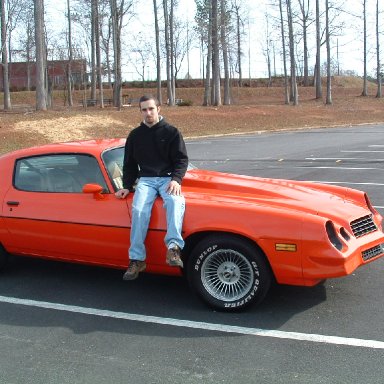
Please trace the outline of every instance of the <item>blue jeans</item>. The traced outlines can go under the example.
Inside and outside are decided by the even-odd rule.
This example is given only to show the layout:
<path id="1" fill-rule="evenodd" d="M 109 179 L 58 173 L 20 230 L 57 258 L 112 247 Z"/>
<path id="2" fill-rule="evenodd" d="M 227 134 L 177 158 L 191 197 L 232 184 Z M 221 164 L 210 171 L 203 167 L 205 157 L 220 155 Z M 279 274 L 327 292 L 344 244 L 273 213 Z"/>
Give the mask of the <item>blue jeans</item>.
<path id="1" fill-rule="evenodd" d="M 182 227 L 185 209 L 185 200 L 183 196 L 170 195 L 166 191 L 171 179 L 170 177 L 141 177 L 136 187 L 133 199 L 132 210 L 132 220 L 130 240 L 129 257 L 132 260 L 146 260 L 146 250 L 144 244 L 149 225 L 153 203 L 159 194 L 162 198 L 166 212 L 167 230 L 166 235 L 164 240 L 167 248 L 172 244 L 176 245 L 183 249 L 184 245 L 184 241 L 182 237 Z"/>

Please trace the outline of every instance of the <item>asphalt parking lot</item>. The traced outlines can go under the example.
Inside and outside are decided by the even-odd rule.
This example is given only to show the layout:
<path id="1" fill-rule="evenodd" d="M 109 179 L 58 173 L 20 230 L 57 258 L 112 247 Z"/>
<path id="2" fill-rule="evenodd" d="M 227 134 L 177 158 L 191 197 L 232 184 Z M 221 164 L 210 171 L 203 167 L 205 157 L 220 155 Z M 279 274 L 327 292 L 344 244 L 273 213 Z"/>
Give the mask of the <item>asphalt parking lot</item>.
<path id="1" fill-rule="evenodd" d="M 0 384 L 23 383 L 234 383 L 307 383 L 354 383 L 377 384 L 384 382 L 384 309 L 383 286 L 384 258 L 368 265 L 345 278 L 328 280 L 324 284 L 311 288 L 280 286 L 274 288 L 263 303 L 244 312 L 228 314 L 214 311 L 196 299 L 182 279 L 159 276 L 143 275 L 136 281 L 127 283 L 121 280 L 121 271 L 29 259 L 15 258 L 0 276 Z M 367 191 L 375 208 L 384 215 L 384 126 L 373 125 L 344 128 L 322 129 L 189 140 L 187 144 L 191 161 L 200 168 L 265 177 L 305 180 L 342 185 Z"/>

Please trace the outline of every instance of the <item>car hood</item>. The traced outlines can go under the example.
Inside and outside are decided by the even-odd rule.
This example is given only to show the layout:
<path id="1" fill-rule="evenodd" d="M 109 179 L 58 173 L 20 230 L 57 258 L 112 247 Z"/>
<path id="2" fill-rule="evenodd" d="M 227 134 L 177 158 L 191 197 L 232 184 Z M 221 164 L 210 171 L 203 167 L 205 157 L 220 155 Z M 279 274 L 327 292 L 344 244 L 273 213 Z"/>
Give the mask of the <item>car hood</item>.
<path id="1" fill-rule="evenodd" d="M 193 170 L 188 172 L 183 182 L 183 187 L 187 198 L 205 199 L 220 202 L 224 204 L 247 204 L 255 206 L 266 206 L 270 209 L 288 210 L 317 215 L 336 220 L 341 218 L 349 222 L 354 219 L 369 214 L 366 199 L 364 192 L 337 186 L 290 180 L 262 178 L 200 170 Z"/>

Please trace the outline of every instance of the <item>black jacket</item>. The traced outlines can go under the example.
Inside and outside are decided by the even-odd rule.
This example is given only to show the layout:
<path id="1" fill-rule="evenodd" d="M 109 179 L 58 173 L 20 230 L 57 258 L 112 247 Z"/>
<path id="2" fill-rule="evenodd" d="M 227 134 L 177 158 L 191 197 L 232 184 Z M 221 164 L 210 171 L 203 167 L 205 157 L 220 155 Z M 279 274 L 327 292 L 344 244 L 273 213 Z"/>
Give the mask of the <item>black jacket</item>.
<path id="1" fill-rule="evenodd" d="M 123 171 L 123 187 L 131 190 L 137 178 L 142 177 L 170 177 L 181 184 L 183 178 L 186 172 L 188 165 L 188 158 L 185 143 L 181 134 L 178 129 L 170 125 L 162 118 L 158 123 L 151 127 L 149 127 L 143 123 L 138 127 L 131 131 L 126 141 Z"/>

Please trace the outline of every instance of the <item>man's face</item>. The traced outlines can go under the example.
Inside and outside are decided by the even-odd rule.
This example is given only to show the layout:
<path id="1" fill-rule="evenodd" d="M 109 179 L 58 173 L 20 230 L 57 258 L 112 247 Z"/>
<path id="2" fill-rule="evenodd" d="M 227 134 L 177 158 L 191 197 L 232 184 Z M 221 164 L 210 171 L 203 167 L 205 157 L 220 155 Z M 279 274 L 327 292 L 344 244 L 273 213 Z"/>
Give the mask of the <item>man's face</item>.
<path id="1" fill-rule="evenodd" d="M 148 100 L 140 103 L 140 108 L 143 118 L 144 122 L 150 127 L 158 123 L 159 119 L 159 115 L 160 107 L 156 106 L 156 104 L 154 100 Z"/>

